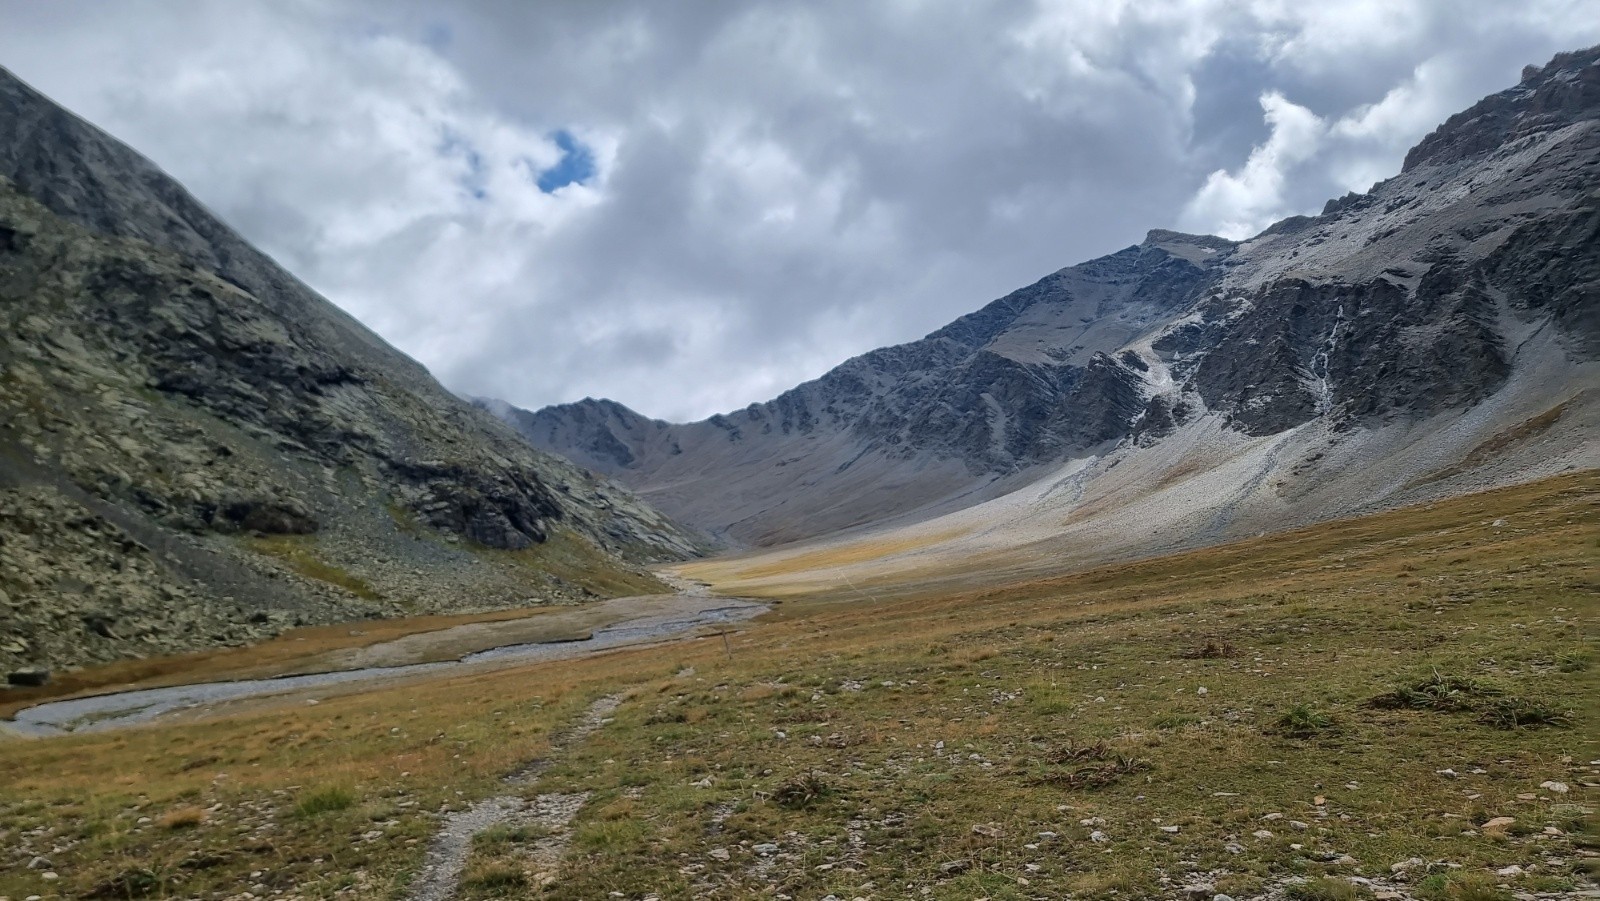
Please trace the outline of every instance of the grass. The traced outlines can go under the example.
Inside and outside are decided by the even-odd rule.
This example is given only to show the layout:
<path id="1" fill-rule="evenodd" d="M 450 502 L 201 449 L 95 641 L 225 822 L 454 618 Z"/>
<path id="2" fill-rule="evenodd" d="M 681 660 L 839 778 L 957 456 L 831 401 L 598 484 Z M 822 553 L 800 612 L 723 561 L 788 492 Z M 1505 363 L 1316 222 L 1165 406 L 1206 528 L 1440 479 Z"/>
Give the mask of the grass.
<path id="1" fill-rule="evenodd" d="M 1600 585 L 1600 475 L 1587 473 L 1186 554 L 998 584 L 960 585 L 877 602 L 842 603 L 839 594 L 794 595 L 765 620 L 731 636 L 731 659 L 717 638 L 322 697 L 315 707 L 294 695 L 226 717 L 0 746 L 0 896 L 86 896 L 101 886 L 125 885 L 156 898 L 227 895 L 254 884 L 306 898 L 397 898 L 420 865 L 439 814 L 507 790 L 499 776 L 534 758 L 551 759 L 533 792 L 586 792 L 557 881 L 541 886 L 524 855 L 546 835 L 489 834 L 475 844 L 462 897 L 629 898 L 861 897 L 1118 899 L 1172 896 L 1173 886 L 1203 880 L 1240 899 L 1270 891 L 1343 893 L 1351 875 L 1390 879 L 1390 864 L 1414 857 L 1460 867 L 1406 877 L 1418 898 L 1467 899 L 1594 884 L 1584 851 L 1600 849 L 1600 824 L 1582 785 L 1596 781 L 1599 683 L 1593 667 L 1562 668 L 1560 654 L 1592 658 Z M 559 756 L 549 746 L 595 697 L 624 696 L 612 722 Z M 1486 710 L 1522 698 L 1567 717 L 1567 728 L 1510 728 L 1479 721 Z M 201 824 L 175 830 L 139 822 L 185 806 L 209 811 Z M 62 876 L 52 887 L 15 860 L 46 851 Z M 349 800 L 302 816 L 298 808 L 330 785 Z M 1186 655 L 1223 635 L 1233 655 Z M 1516 825 L 1493 836 L 1476 827 L 1504 815 Z M 1313 740 L 1262 734 L 1314 726 Z M 1493 872 L 1512 863 L 1539 868 L 1514 878 Z M 1566 795 L 1539 788 L 1548 779 L 1573 786 Z M 1518 529 L 1488 528 L 1494 518 L 1515 518 Z M 1405 703 L 1368 703 L 1397 692 Z"/>
<path id="2" fill-rule="evenodd" d="M 297 815 L 304 818 L 311 818 L 334 812 L 347 810 L 356 804 L 357 798 L 353 792 L 341 786 L 328 786 L 307 792 L 296 800 L 294 810 Z"/>
<path id="3" fill-rule="evenodd" d="M 195 828 L 203 824 L 206 819 L 206 813 L 204 809 L 196 806 L 185 806 L 166 813 L 156 820 L 157 825 L 162 828 L 170 830 Z"/>
<path id="4" fill-rule="evenodd" d="M 1356 901 L 1374 896 L 1371 891 L 1342 879 L 1324 877 L 1318 879 L 1289 885 L 1285 891 L 1285 896 L 1288 901 Z"/>
<path id="5" fill-rule="evenodd" d="M 472 550 L 484 559 L 528 569 L 542 578 L 547 574 L 598 596 L 613 597 L 664 593 L 671 590 L 649 573 L 621 567 L 587 541 L 565 528 L 557 526 L 550 529 L 547 541 L 514 551 L 475 546 Z"/>
<path id="6" fill-rule="evenodd" d="M 1332 717 L 1305 704 L 1297 704 L 1280 716 L 1274 725 L 1275 731 L 1279 734 L 1298 739 L 1306 739 L 1318 737 L 1336 731 L 1336 725 Z"/>
<path id="7" fill-rule="evenodd" d="M 280 560 L 300 575 L 335 586 L 357 597 L 368 600 L 380 599 L 381 595 L 365 580 L 338 566 L 329 563 L 316 554 L 316 537 L 295 535 L 261 535 L 243 538 L 244 545 L 254 552 Z"/>

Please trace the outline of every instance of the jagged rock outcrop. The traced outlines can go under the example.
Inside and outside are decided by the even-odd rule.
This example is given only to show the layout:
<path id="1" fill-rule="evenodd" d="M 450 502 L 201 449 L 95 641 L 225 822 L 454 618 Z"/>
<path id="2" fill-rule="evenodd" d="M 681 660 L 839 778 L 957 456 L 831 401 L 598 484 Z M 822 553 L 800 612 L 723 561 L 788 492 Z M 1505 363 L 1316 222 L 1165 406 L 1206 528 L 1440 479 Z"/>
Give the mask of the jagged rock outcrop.
<path id="1" fill-rule="evenodd" d="M 1316 426 L 1330 443 L 1362 444 L 1347 436 L 1419 428 L 1410 447 L 1420 459 L 1451 463 L 1452 444 L 1478 432 L 1441 439 L 1419 425 L 1474 410 L 1474 428 L 1525 414 L 1527 404 L 1591 403 L 1600 331 L 1600 47 L 1563 55 L 1440 126 L 1408 155 L 1401 175 L 1327 204 L 1320 216 L 1294 216 L 1241 243 L 1156 230 L 1138 246 L 1055 273 L 915 342 L 864 354 L 768 403 L 683 426 L 652 421 L 606 400 L 502 413 L 527 439 L 633 486 L 665 511 L 739 542 L 762 544 L 819 536 L 846 527 L 926 517 L 999 496 L 1079 460 L 1123 461 L 1140 448 L 1166 461 L 1163 441 L 1187 447 L 1217 423 L 1226 433 L 1166 467 L 1172 472 L 1202 472 L 1219 442 L 1239 444 Z M 1285 463 L 1284 477 L 1251 477 L 1288 495 L 1319 474 L 1312 462 Z M 1236 517 L 1229 506 L 1215 513 L 1219 524 Z"/>
<path id="2" fill-rule="evenodd" d="M 475 609 L 560 599 L 654 584 L 640 564 L 694 553 L 697 539 L 611 483 L 529 447 L 501 423 L 441 388 L 425 371 L 258 253 L 149 162 L 0 70 L 0 563 L 0 669 L 32 665 L 56 667 L 258 638 L 290 625 L 402 613 Z"/>

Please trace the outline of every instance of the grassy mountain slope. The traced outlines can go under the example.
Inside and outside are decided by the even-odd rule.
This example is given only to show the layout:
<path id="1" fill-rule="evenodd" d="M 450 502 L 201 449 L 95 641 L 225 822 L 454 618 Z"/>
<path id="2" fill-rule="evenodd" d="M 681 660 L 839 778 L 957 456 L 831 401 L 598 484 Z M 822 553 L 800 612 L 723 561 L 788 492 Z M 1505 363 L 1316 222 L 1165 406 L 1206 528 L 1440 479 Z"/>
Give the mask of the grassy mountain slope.
<path id="1" fill-rule="evenodd" d="M 255 251 L 146 160 L 0 71 L 0 668 L 67 666 L 248 641 L 291 626 L 406 613 L 482 609 L 659 588 L 640 565 L 693 553 L 695 539 L 620 488 L 528 446 L 502 424 L 446 391 L 427 373 Z"/>
<path id="2" fill-rule="evenodd" d="M 785 594 L 777 613 L 732 638 L 681 644 L 374 691 L 241 707 L 230 717 L 108 734 L 1 743 L 0 894 L 126 892 L 190 896 L 254 885 L 303 897 L 396 898 L 419 864 L 439 811 L 507 790 L 498 777 L 546 751 L 593 698 L 620 694 L 615 720 L 560 756 L 526 792 L 585 792 L 562 863 L 534 868 L 528 851 L 551 837 L 533 829 L 487 832 L 473 847 L 464 896 L 730 898 L 759 896 L 972 899 L 1175 897 L 1202 883 L 1236 898 L 1370 898 L 1377 890 L 1428 901 L 1566 896 L 1593 886 L 1600 833 L 1593 806 L 1597 681 L 1595 551 L 1600 545 L 1600 478 L 1588 472 L 1164 558 L 965 588 L 958 580 L 875 601 L 848 590 Z M 61 879 L 51 884 L 24 864 L 45 853 Z"/>

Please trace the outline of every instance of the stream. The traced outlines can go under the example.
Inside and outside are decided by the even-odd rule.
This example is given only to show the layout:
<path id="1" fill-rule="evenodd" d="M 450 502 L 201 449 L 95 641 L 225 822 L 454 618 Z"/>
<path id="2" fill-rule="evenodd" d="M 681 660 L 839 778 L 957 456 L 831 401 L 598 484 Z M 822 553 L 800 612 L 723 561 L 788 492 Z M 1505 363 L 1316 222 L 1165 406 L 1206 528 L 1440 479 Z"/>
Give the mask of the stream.
<path id="1" fill-rule="evenodd" d="M 624 619 L 594 631 L 590 638 L 513 644 L 471 653 L 456 660 L 366 668 L 248 680 L 214 682 L 136 690 L 42 703 L 22 710 L 3 725 L 11 731 L 32 736 L 49 736 L 77 732 L 108 730 L 146 723 L 166 714 L 234 700 L 369 680 L 427 674 L 439 675 L 484 662 L 523 663 L 579 657 L 609 649 L 682 635 L 698 627 L 746 621 L 770 609 L 764 604 L 707 597 L 718 606 Z"/>

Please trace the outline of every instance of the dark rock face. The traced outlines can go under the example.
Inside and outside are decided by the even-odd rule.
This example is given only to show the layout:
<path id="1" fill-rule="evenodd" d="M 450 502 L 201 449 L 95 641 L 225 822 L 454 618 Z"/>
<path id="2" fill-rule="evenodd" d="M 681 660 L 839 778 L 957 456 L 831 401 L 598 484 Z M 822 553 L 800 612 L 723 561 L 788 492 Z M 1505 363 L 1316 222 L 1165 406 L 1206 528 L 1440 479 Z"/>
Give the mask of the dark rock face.
<path id="1" fill-rule="evenodd" d="M 650 582 L 638 565 L 695 553 L 697 539 L 611 483 L 533 449 L 492 416 L 447 392 L 420 367 L 315 294 L 237 236 L 149 162 L 0 71 L 0 564 L 0 664 L 66 665 L 254 640 L 293 624 L 582 596 L 585 589 L 541 569 L 532 556 L 515 565 L 480 552 L 527 550 L 558 536 L 592 564 L 593 573 Z M 89 530 L 49 526 L 57 519 L 105 524 Z"/>
<path id="2" fill-rule="evenodd" d="M 1558 55 L 1546 67 L 1526 67 L 1521 84 L 1485 98 L 1467 110 L 1454 115 L 1411 150 L 1405 158 L 1402 173 L 1425 164 L 1438 165 L 1466 160 L 1540 132 L 1560 128 L 1578 120 L 1595 118 L 1600 111 L 1600 69 L 1593 65 L 1597 52 L 1592 48 Z"/>
<path id="3" fill-rule="evenodd" d="M 1147 447 L 1208 416 L 1247 436 L 1267 436 L 1321 421 L 1334 433 L 1416 421 L 1483 403 L 1509 384 L 1526 336 L 1553 328 L 1574 364 L 1600 355 L 1600 47 L 1534 66 L 1520 83 L 1449 119 L 1408 154 L 1402 175 L 1328 203 L 1320 215 L 1286 218 L 1246 243 L 1153 230 L 1142 244 L 1055 273 L 911 343 L 869 352 L 764 404 L 683 426 L 650 420 L 606 400 L 505 414 L 529 441 L 621 479 L 685 520 L 750 543 L 780 541 L 984 499 L 1032 470 L 1100 453 L 1121 443 Z"/>

